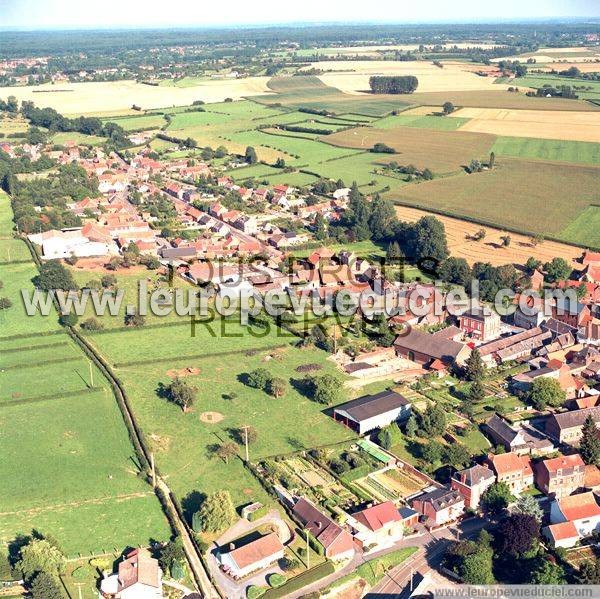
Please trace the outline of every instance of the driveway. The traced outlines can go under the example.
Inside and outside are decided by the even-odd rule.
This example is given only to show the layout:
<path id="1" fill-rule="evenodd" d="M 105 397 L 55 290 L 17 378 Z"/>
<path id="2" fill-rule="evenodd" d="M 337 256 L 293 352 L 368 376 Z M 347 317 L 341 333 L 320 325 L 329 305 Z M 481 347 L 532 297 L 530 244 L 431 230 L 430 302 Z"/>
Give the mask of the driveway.
<path id="1" fill-rule="evenodd" d="M 206 556 L 208 567 L 218 586 L 228 599 L 245 599 L 246 595 L 245 589 L 251 585 L 267 585 L 266 578 L 269 574 L 276 573 L 284 574 L 279 566 L 275 564 L 269 568 L 260 571 L 240 581 L 234 580 L 221 571 L 215 554 L 218 547 L 225 547 L 231 542 L 265 525 L 272 525 L 277 528 L 279 537 L 284 545 L 292 538 L 292 532 L 287 524 L 282 518 L 278 510 L 274 509 L 261 518 L 252 523 L 242 518 L 215 541 L 214 545 Z"/>

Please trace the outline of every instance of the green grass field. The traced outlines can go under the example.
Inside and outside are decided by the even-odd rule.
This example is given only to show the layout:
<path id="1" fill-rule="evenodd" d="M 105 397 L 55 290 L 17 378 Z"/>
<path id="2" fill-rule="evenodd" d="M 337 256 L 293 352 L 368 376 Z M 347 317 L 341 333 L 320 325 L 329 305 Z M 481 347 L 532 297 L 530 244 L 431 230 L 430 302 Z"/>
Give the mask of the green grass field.
<path id="1" fill-rule="evenodd" d="M 171 532 L 157 500 L 147 484 L 138 478 L 135 457 L 118 407 L 107 382 L 95 367 L 90 370 L 90 362 L 58 325 L 57 314 L 28 316 L 20 299 L 20 289 L 33 290 L 31 279 L 37 272 L 34 262 L 12 263 L 2 265 L 3 296 L 12 299 L 14 305 L 0 314 L 0 452 L 0 478 L 2 485 L 0 496 L 0 549 L 20 534 L 28 534 L 34 529 L 55 536 L 68 555 L 100 553 L 105 550 L 146 543 L 152 538 L 166 539 Z M 12 214 L 7 196 L 0 194 L 0 248 L 9 243 L 24 258 L 24 242 L 10 239 Z"/>
<path id="2" fill-rule="evenodd" d="M 600 206 L 590 206 L 584 210 L 568 225 L 560 232 L 560 238 L 569 241 L 577 243 L 589 244 L 596 247 L 600 247 Z"/>
<path id="3" fill-rule="evenodd" d="M 446 117 L 427 115 L 409 115 L 400 114 L 386 117 L 372 124 L 378 128 L 385 129 L 394 128 L 398 126 L 404 126 L 429 129 L 447 131 L 452 131 L 456 130 L 471 119 L 451 116 Z"/>
<path id="4" fill-rule="evenodd" d="M 564 86 L 570 86 L 580 99 L 600 99 L 600 82 L 580 79 L 576 79 L 549 74 L 540 74 L 532 73 L 514 81 L 521 87 L 526 87 L 539 88 L 548 85 L 553 87 Z M 554 68 L 560 69 L 560 65 Z"/>
<path id="5" fill-rule="evenodd" d="M 228 321 L 222 331 L 217 323 L 212 325 L 219 337 L 213 338 L 206 327 L 197 327 L 196 338 L 191 338 L 189 326 L 94 335 L 88 337 L 111 362 L 140 359 L 156 359 L 154 364 L 118 367 L 115 372 L 124 383 L 132 402 L 135 413 L 156 453 L 158 466 L 181 499 L 193 491 L 204 493 L 226 488 L 230 490 L 236 506 L 254 499 L 266 500 L 264 492 L 236 458 L 226 463 L 210 454 L 209 446 L 229 439 L 231 429 L 248 423 L 258 430 L 258 441 L 250 447 L 251 459 L 307 448 L 350 438 L 353 434 L 322 413 L 323 407 L 302 396 L 290 385 L 283 398 L 276 399 L 259 390 L 249 388 L 239 379 L 243 374 L 257 367 L 263 367 L 288 381 L 304 377 L 294 369 L 301 364 L 314 363 L 322 365 L 322 372 L 335 372 L 334 367 L 321 350 L 297 349 L 289 344 L 296 339 L 287 334 L 281 339 L 272 329 L 263 339 L 254 338 L 239 324 Z M 166 371 L 187 367 L 200 368 L 199 374 L 186 377 L 186 381 L 197 388 L 197 399 L 193 411 L 185 414 L 180 409 L 157 396 L 158 384 L 170 382 Z M 224 417 L 220 422 L 203 422 L 200 417 L 203 412 L 216 412 Z M 238 352 L 229 356 L 210 355 L 222 351 Z M 186 354 L 205 354 L 200 358 L 185 358 Z M 278 349 L 267 348 L 284 344 Z"/>
<path id="6" fill-rule="evenodd" d="M 68 142 L 74 142 L 81 145 L 89 145 L 94 146 L 103 144 L 106 140 L 105 138 L 76 132 L 59 132 L 61 133 L 56 133 L 51 137 L 51 141 L 53 144 L 62 145 Z"/>
<path id="7" fill-rule="evenodd" d="M 162 115 L 142 115 L 140 116 L 135 116 L 120 118 L 111 118 L 103 119 L 104 122 L 113 122 L 119 125 L 127 131 L 134 131 L 152 127 L 158 129 L 163 126 L 166 122 Z"/>
<path id="8" fill-rule="evenodd" d="M 409 103 L 388 95 L 376 96 L 353 96 L 343 93 L 338 89 L 325 85 L 318 77 L 306 76 L 272 78 L 267 85 L 278 95 L 256 96 L 252 100 L 269 104 L 277 103 L 294 108 L 308 108 L 327 111 L 337 115 L 356 114 L 371 116 L 382 116 L 395 110 L 405 108 Z"/>
<path id="9" fill-rule="evenodd" d="M 538 158 L 544 160 L 554 160 L 575 163 L 596 165 L 600 164 L 600 143 L 576 141 L 541 139 L 518 137 L 498 137 L 492 148 L 496 154 L 521 158 Z"/>

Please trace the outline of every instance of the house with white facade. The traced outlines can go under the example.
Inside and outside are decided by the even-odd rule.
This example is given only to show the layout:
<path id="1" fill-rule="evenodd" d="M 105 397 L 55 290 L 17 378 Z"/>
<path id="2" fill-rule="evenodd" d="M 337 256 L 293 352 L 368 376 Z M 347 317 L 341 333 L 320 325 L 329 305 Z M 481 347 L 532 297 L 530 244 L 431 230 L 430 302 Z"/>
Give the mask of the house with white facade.
<path id="1" fill-rule="evenodd" d="M 227 573 L 237 578 L 241 578 L 251 573 L 264 569 L 276 562 L 284 556 L 284 547 L 276 533 L 270 533 L 239 547 L 230 547 L 228 551 L 219 550 L 217 557 L 219 561 Z"/>
<path id="2" fill-rule="evenodd" d="M 574 526 L 580 538 L 588 537 L 595 531 L 600 529 L 600 508 L 596 496 L 593 492 L 586 492 L 557 499 L 551 504 L 550 520 L 552 524 L 571 522 Z"/>
<path id="3" fill-rule="evenodd" d="M 134 550 L 127 554 L 119 564 L 117 573 L 105 577 L 100 584 L 99 599 L 162 599 L 162 573 L 157 560 L 151 557 L 150 553 L 147 549 L 141 548 Z"/>

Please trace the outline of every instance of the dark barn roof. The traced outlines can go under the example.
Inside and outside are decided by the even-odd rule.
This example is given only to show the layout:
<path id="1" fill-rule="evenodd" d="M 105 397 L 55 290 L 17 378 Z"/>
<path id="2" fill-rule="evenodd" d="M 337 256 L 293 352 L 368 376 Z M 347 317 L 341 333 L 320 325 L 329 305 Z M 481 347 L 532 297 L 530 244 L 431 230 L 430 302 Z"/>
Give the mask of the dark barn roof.
<path id="1" fill-rule="evenodd" d="M 336 407 L 334 411 L 338 412 L 341 410 L 347 413 L 355 422 L 360 422 L 410 404 L 410 401 L 400 394 L 394 391 L 387 390 L 373 395 L 367 395 L 345 403 Z"/>

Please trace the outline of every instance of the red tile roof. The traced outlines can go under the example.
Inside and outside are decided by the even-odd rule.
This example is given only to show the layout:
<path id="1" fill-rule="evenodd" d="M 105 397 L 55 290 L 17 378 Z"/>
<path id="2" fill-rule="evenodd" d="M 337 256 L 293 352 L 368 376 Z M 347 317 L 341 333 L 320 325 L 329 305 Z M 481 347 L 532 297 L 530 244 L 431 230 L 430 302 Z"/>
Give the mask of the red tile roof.
<path id="1" fill-rule="evenodd" d="M 579 537 L 577 530 L 573 522 L 565 522 L 561 523 L 555 524 L 549 526 L 548 530 L 555 542 L 568 539 L 577 538 Z"/>
<path id="2" fill-rule="evenodd" d="M 397 508 L 391 501 L 389 501 L 367 508 L 353 515 L 356 520 L 371 530 L 376 531 L 393 522 L 401 521 L 401 518 Z"/>
<path id="3" fill-rule="evenodd" d="M 600 516 L 600 507 L 597 502 L 593 492 L 589 492 L 568 496 L 558 500 L 558 504 L 561 512 L 568 521 L 573 521 L 588 518 Z"/>
<path id="4" fill-rule="evenodd" d="M 228 554 L 241 570 L 253 564 L 275 555 L 284 549 L 283 545 L 276 533 L 271 533 L 240 547 L 232 550 Z"/>
<path id="5" fill-rule="evenodd" d="M 550 472 L 555 474 L 559 469 L 572 468 L 579 466 L 584 466 L 584 462 L 579 454 L 574 454 L 567 456 L 562 456 L 555 458 L 549 459 L 542 462 L 543 466 Z"/>

